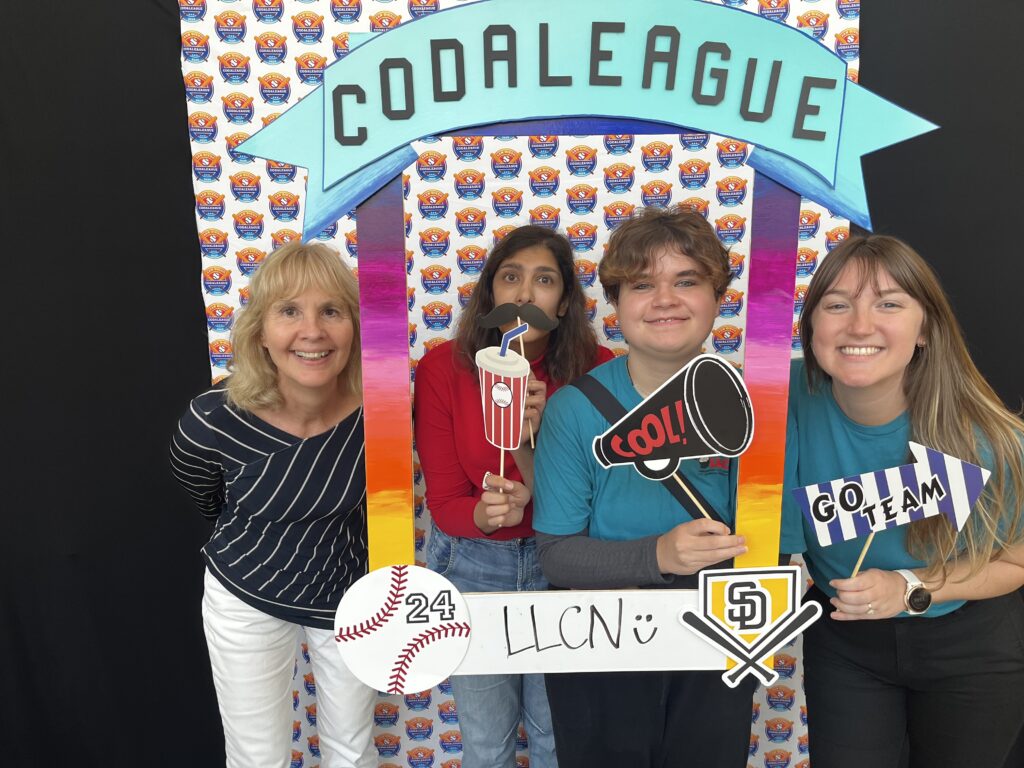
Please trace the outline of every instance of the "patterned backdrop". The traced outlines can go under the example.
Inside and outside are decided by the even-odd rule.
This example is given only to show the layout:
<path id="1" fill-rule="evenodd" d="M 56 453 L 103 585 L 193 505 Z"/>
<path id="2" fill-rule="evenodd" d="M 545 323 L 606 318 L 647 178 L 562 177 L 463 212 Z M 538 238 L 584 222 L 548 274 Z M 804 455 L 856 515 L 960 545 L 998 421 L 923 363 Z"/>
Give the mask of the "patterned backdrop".
<path id="1" fill-rule="evenodd" d="M 592 322 L 602 344 L 625 352 L 614 309 L 605 299 L 595 272 L 611 230 L 641 206 L 688 205 L 706 216 L 730 251 L 734 277 L 705 347 L 742 366 L 754 173 L 745 163 L 751 147 L 741 141 L 694 131 L 664 135 L 445 137 L 417 141 L 418 161 L 403 173 L 409 303 L 410 377 L 414 383 L 416 363 L 429 348 L 449 338 L 491 246 L 506 230 L 529 222 L 558 228 L 571 239 Z M 246 305 L 249 279 L 269 251 L 300 237 L 305 189 L 304 169 L 249 157 L 234 148 L 321 83 L 324 68 L 348 52 L 350 33 L 379 32 L 459 2 L 372 0 L 181 0 L 182 64 L 186 97 L 212 379 L 224 377 L 231 356 L 230 331 L 236 313 Z M 456 704 L 446 683 L 432 690 L 405 697 L 381 695 L 375 711 L 375 735 L 381 768 L 459 768 L 461 747 Z M 754 694 L 750 748 L 750 768 L 809 768 L 799 641 L 775 657 L 780 682 Z M 856 79 L 859 62 L 859 3 L 848 0 L 723 0 L 728 4 L 804 30 L 847 61 L 850 79 Z M 800 211 L 794 327 L 811 274 L 830 249 L 849 235 L 849 223 L 807 199 Z M 295 665 L 292 767 L 319 766 L 315 682 L 303 647 Z M 358 273 L 358 244 L 354 213 L 320 233 Z M 421 560 L 429 519 L 418 461 L 415 466 L 416 557 Z M 518 765 L 528 767 L 528 748 L 521 730 Z"/>

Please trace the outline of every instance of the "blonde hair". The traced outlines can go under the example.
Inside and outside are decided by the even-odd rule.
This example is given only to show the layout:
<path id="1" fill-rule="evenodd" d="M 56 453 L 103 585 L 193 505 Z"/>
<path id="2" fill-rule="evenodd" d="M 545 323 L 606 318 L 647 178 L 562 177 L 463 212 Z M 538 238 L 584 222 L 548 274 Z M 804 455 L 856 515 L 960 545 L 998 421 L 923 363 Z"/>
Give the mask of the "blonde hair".
<path id="1" fill-rule="evenodd" d="M 813 353 L 813 313 L 824 295 L 831 289 L 848 263 L 855 263 L 861 274 L 861 287 L 869 283 L 877 289 L 879 271 L 887 273 L 897 285 L 924 308 L 924 347 L 918 347 L 904 372 L 903 387 L 907 402 L 912 440 L 974 464 L 990 464 L 993 474 L 963 531 L 958 533 L 943 516 L 932 517 L 912 523 L 906 536 L 909 554 L 928 563 L 928 577 L 945 576 L 953 566 L 966 558 L 973 576 L 1006 548 L 1024 540 L 1021 528 L 1021 507 L 1024 500 L 1024 456 L 1021 443 L 1024 425 L 1018 415 L 1009 411 L 972 362 L 960 326 L 933 270 L 909 245 L 891 236 L 850 237 L 823 261 L 809 287 L 799 325 L 809 386 L 813 389 L 831 378 L 822 370 Z"/>
<path id="2" fill-rule="evenodd" d="M 340 377 L 349 392 L 359 392 L 361 388 L 361 357 L 358 288 L 354 275 L 342 261 L 338 253 L 325 245 L 292 242 L 271 253 L 258 268 L 250 284 L 252 298 L 236 319 L 231 336 L 233 359 L 229 366 L 231 373 L 226 385 L 229 403 L 248 412 L 259 408 L 276 409 L 282 405 L 283 400 L 277 384 L 277 370 L 262 342 L 263 327 L 267 313 L 277 302 L 295 297 L 311 288 L 319 288 L 337 300 L 353 324 L 353 336 L 348 361 Z"/>

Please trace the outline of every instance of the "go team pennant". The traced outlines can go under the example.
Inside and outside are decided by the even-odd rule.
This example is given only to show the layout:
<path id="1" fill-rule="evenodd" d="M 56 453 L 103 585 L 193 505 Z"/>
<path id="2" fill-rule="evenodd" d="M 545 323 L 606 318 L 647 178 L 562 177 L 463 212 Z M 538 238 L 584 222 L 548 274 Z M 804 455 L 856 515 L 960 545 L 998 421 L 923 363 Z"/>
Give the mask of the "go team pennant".
<path id="1" fill-rule="evenodd" d="M 846 62 L 804 32 L 738 9 L 691 0 L 668 3 L 647 0 L 625 3 L 608 0 L 481 0 L 425 16 L 370 39 L 327 69 L 323 85 L 237 148 L 248 154 L 307 167 L 309 173 L 305 233 L 307 239 L 361 202 L 417 158 L 408 143 L 418 138 L 476 126 L 528 119 L 579 116 L 631 118 L 714 132 L 756 144 L 748 163 L 786 186 L 869 228 L 870 222 L 861 168 L 862 155 L 932 130 L 936 126 L 846 80 Z"/>
<path id="2" fill-rule="evenodd" d="M 990 476 L 990 471 L 911 441 L 910 449 L 915 459 L 914 463 L 792 490 L 794 496 L 822 546 L 861 537 L 872 531 L 880 531 L 939 514 L 945 515 L 957 530 L 961 530 Z"/>

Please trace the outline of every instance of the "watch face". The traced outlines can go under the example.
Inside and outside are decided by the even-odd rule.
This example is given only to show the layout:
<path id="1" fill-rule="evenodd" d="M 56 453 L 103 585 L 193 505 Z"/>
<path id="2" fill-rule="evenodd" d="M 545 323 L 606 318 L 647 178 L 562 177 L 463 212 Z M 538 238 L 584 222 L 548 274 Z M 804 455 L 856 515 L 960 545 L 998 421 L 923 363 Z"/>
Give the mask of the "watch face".
<path id="1" fill-rule="evenodd" d="M 911 591 L 907 599 L 907 603 L 911 610 L 922 613 L 930 607 L 932 600 L 932 594 L 922 587 L 920 587 Z"/>

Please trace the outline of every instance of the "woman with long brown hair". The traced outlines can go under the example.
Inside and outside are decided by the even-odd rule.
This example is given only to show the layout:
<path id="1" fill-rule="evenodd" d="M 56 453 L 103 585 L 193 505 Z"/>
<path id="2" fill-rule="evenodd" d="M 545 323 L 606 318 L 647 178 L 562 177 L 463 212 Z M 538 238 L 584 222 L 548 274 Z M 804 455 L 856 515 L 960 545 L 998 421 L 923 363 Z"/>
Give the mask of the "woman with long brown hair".
<path id="1" fill-rule="evenodd" d="M 972 363 L 952 309 L 932 270 L 912 248 L 891 236 L 852 237 L 829 255 L 811 281 L 799 327 L 805 359 L 793 367 L 787 447 L 787 485 L 797 488 L 910 463 L 909 440 L 992 470 L 992 477 L 960 533 L 941 515 L 876 532 L 858 575 L 850 578 L 866 540 L 858 539 L 822 546 L 806 521 L 807 561 L 815 586 L 808 596 L 824 604 L 826 615 L 805 633 L 805 670 L 811 754 L 816 767 L 897 766 L 908 748 L 911 766 L 999 768 L 1024 720 L 1024 604 L 1016 591 L 1024 582 L 1024 533 L 1020 509 L 1024 495 L 1023 422 L 1005 407 Z"/>

